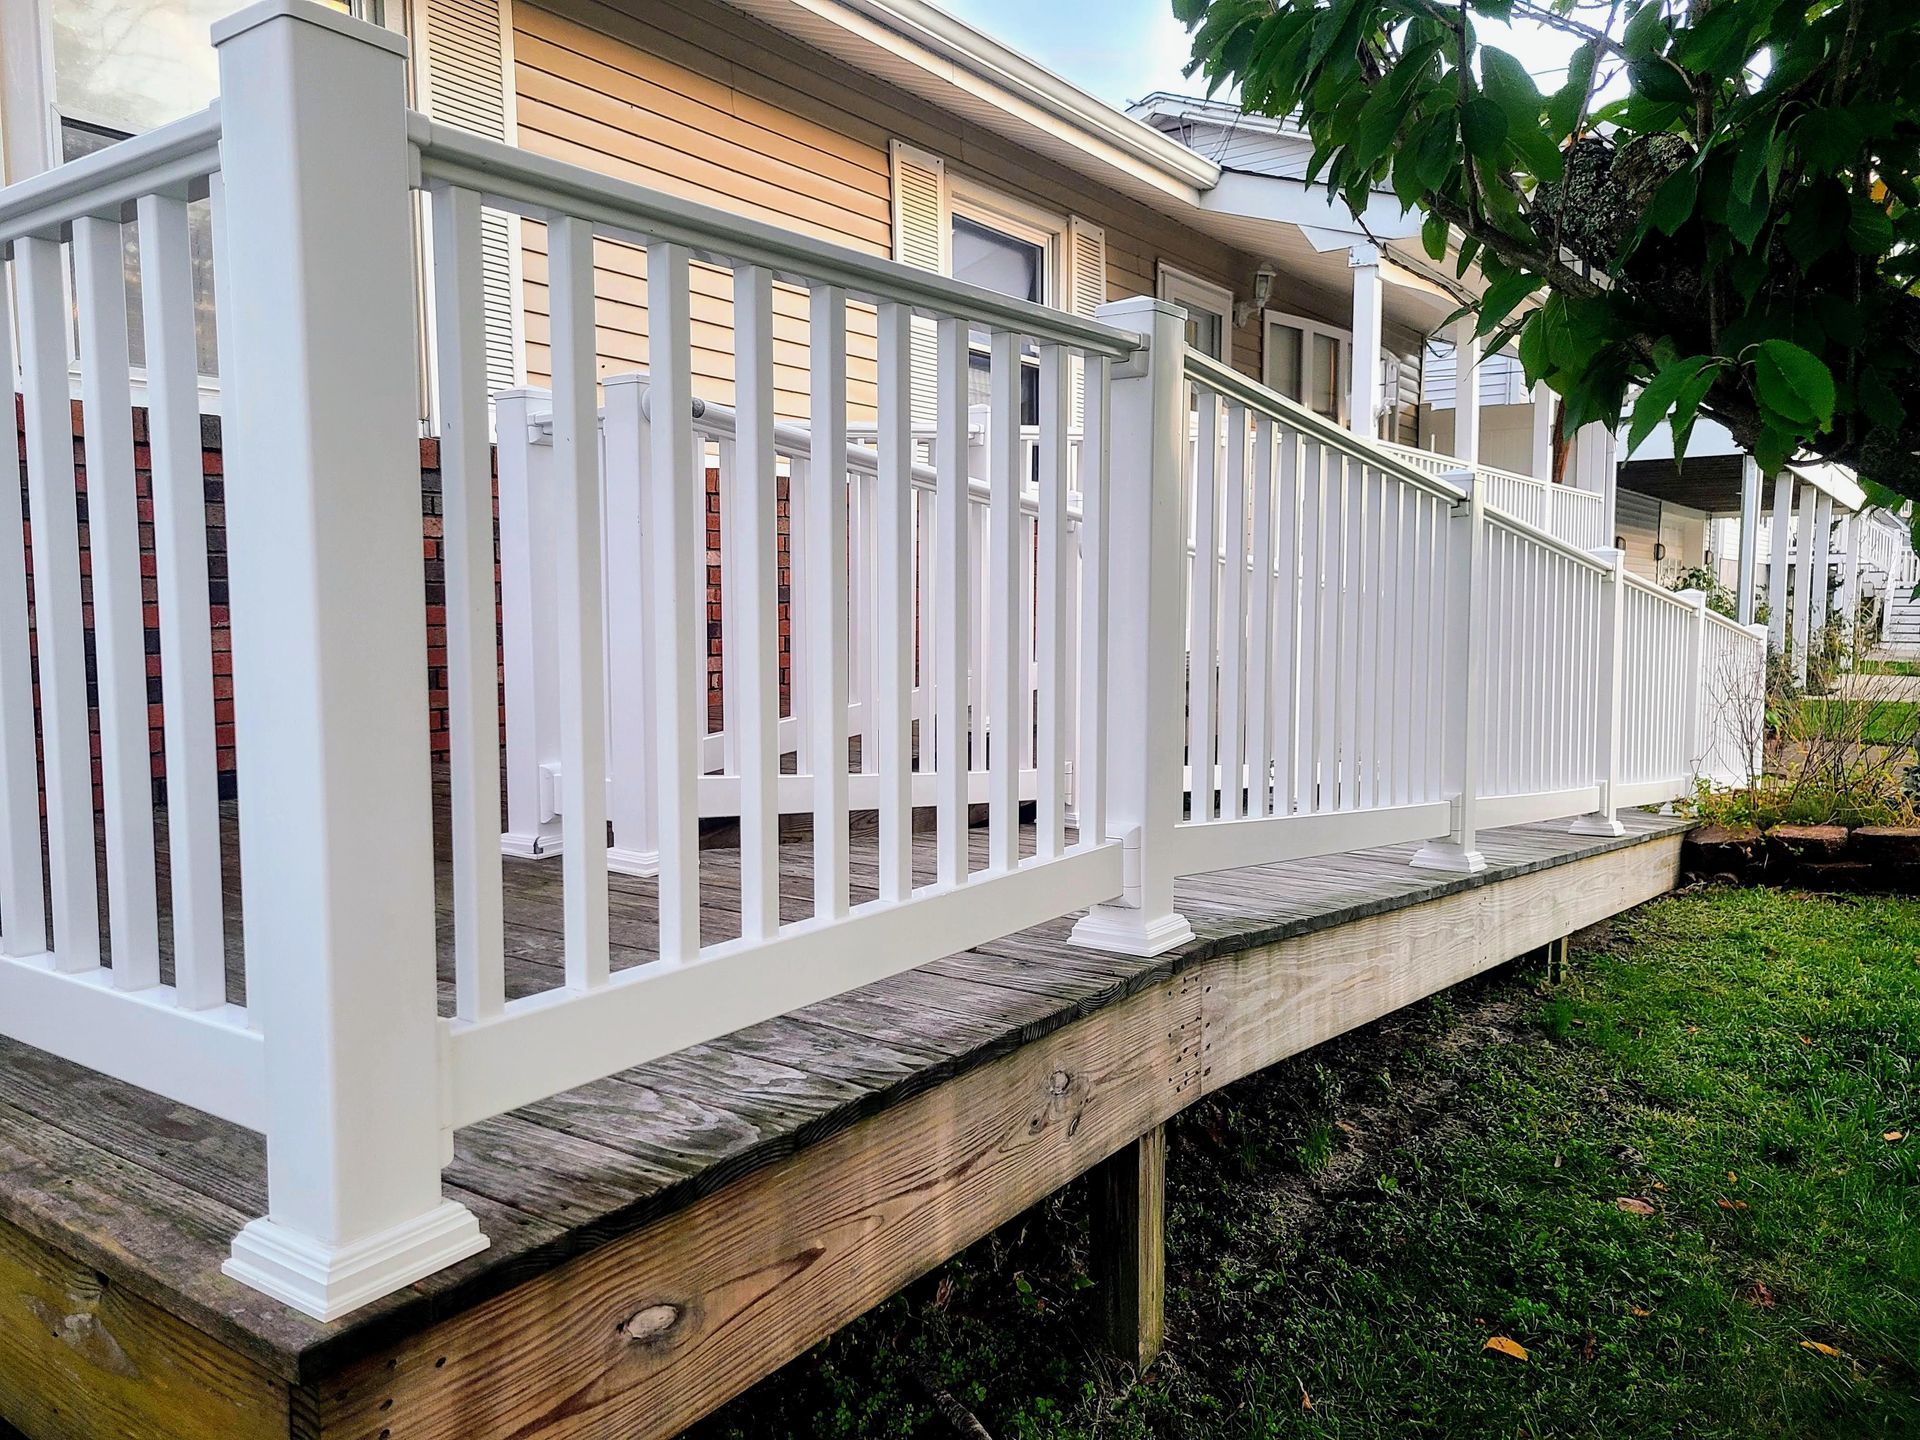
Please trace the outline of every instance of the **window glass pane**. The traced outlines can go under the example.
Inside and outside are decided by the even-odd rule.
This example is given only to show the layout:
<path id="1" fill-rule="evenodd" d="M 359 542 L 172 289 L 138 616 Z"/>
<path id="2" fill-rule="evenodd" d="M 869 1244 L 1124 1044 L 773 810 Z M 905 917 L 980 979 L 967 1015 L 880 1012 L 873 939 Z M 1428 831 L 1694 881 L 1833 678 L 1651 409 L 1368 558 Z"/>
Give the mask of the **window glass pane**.
<path id="1" fill-rule="evenodd" d="M 1337 337 L 1316 333 L 1312 338 L 1313 362 L 1310 381 L 1310 396 L 1307 402 L 1314 411 L 1329 418 L 1338 418 L 1339 398 L 1339 342 Z"/>
<path id="2" fill-rule="evenodd" d="M 1046 251 L 1043 246 L 1000 232 L 980 222 L 956 215 L 952 221 L 953 278 L 1033 303 L 1045 303 Z M 972 347 L 969 375 L 969 401 L 973 406 L 990 404 L 989 337 L 984 329 L 971 330 Z M 1021 424 L 1038 425 L 1037 348 L 1024 344 L 1021 383 Z"/>
<path id="3" fill-rule="evenodd" d="M 1304 403 L 1302 389 L 1303 333 L 1298 327 L 1273 322 L 1267 328 L 1266 353 L 1267 384 L 1270 388 L 1287 397 Z"/>
<path id="4" fill-rule="evenodd" d="M 145 131 L 205 107 L 217 94 L 217 63 L 208 35 L 213 22 L 236 8 L 232 0 L 146 0 L 134 5 L 125 0 L 49 0 L 54 68 L 54 104 L 61 114 L 133 134 Z"/>
<path id="5" fill-rule="evenodd" d="M 953 278 L 1002 294 L 1039 303 L 1044 301 L 1045 253 L 1043 247 L 1002 233 L 972 220 L 955 215 L 953 222 Z"/>
<path id="6" fill-rule="evenodd" d="M 1187 313 L 1186 336 L 1188 345 L 1213 359 L 1223 359 L 1223 324 L 1220 316 L 1199 306 L 1190 300 L 1175 302 L 1183 305 Z"/>
<path id="7" fill-rule="evenodd" d="M 218 374 L 213 311 L 214 295 L 211 210 L 206 198 L 191 199 L 188 206 L 189 245 L 193 277 L 197 360 L 199 373 L 208 377 Z M 146 364 L 137 225 L 124 224 L 122 232 L 129 314 L 128 323 L 130 361 L 136 368 Z M 122 136 L 69 122 L 62 122 L 62 161 L 71 161 L 116 143 Z"/>

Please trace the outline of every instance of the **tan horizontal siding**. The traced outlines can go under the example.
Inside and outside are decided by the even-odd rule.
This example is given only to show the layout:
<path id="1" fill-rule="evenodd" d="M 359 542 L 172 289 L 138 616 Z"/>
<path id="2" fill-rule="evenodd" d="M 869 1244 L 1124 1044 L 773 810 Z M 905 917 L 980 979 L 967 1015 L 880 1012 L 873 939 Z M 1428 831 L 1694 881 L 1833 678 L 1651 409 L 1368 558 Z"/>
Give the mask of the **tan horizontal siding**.
<path id="1" fill-rule="evenodd" d="M 1078 214 L 1106 231 L 1110 299 L 1153 293 L 1161 261 L 1235 289 L 1247 285 L 1254 261 L 1189 230 L 1178 221 L 802 45 L 714 0 L 514 0 L 518 143 L 528 149 L 872 253 L 892 253 L 889 142 L 896 138 L 945 157 L 957 172 L 1054 212 Z M 601 242 L 597 250 L 598 333 L 602 375 L 646 364 L 644 254 L 631 247 Z M 696 267 L 692 307 L 696 390 L 724 403 L 733 395 L 730 283 L 723 272 Z M 776 290 L 776 404 L 782 416 L 803 417 L 806 410 L 806 297 L 783 287 Z M 525 233 L 527 363 L 530 383 L 545 384 L 550 360 L 544 230 L 528 223 Z M 863 305 L 849 311 L 850 400 L 861 413 L 874 399 L 874 322 Z M 1231 362 L 1257 375 L 1260 337 L 1257 323 L 1235 330 Z"/>

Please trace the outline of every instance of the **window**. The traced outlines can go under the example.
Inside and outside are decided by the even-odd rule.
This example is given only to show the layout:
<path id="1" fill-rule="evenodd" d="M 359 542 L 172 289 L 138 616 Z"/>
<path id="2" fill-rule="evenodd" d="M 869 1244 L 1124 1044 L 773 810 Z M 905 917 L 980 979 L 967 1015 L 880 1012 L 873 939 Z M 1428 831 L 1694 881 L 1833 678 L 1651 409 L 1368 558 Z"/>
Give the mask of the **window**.
<path id="1" fill-rule="evenodd" d="M 950 229 L 951 277 L 1008 296 L 1041 304 L 1054 304 L 1054 278 L 1066 223 L 956 177 L 952 182 Z M 975 330 L 971 337 L 969 404 L 984 405 L 990 401 L 990 347 L 985 330 Z M 1038 348 L 1024 344 L 1021 383 L 1021 424 L 1039 424 Z"/>
<path id="2" fill-rule="evenodd" d="M 1158 272 L 1159 298 L 1183 307 L 1187 313 L 1187 342 L 1190 347 L 1216 360 L 1226 360 L 1234 298 L 1229 290 L 1162 263 Z"/>
<path id="3" fill-rule="evenodd" d="M 1263 381 L 1268 387 L 1337 422 L 1346 423 L 1350 373 L 1351 339 L 1349 333 L 1307 318 L 1268 311 L 1263 322 Z"/>

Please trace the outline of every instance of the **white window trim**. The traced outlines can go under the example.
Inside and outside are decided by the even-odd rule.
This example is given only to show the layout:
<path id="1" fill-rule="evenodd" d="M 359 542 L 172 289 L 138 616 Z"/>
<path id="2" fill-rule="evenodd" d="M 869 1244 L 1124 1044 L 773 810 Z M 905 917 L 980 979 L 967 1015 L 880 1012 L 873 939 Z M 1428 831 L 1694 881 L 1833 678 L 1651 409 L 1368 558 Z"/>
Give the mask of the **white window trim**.
<path id="1" fill-rule="evenodd" d="M 1261 345 L 1261 383 L 1272 386 L 1268 367 L 1269 349 L 1267 342 L 1270 326 L 1277 324 L 1300 330 L 1303 338 L 1302 366 L 1303 370 L 1310 362 L 1312 343 L 1316 335 L 1332 338 L 1337 343 L 1339 372 L 1335 385 L 1335 409 L 1338 423 L 1345 424 L 1350 401 L 1349 390 L 1351 377 L 1353 338 L 1351 330 L 1306 316 L 1269 309 L 1262 312 L 1260 337 Z M 1302 397 L 1298 403 L 1309 403 Z"/>
<path id="2" fill-rule="evenodd" d="M 1002 192 L 947 167 L 949 231 L 954 217 L 968 220 L 1040 247 L 1044 253 L 1042 303 L 1059 309 L 1065 286 L 1065 259 L 1069 221 L 1068 217 Z M 946 261 L 950 278 L 952 266 L 951 242 L 948 236 Z"/>
<path id="3" fill-rule="evenodd" d="M 1230 364 L 1233 340 L 1234 295 L 1231 290 L 1160 260 L 1156 268 L 1156 292 L 1159 299 L 1191 309 L 1198 309 L 1219 318 L 1223 353 L 1219 359 Z"/>

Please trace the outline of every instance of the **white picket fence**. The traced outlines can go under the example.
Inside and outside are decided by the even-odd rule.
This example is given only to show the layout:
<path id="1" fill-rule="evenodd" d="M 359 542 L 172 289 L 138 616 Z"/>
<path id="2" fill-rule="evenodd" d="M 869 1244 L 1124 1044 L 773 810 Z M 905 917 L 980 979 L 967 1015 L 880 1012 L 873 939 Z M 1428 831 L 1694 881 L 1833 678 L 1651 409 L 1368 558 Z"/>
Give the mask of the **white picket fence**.
<path id="1" fill-rule="evenodd" d="M 1420 470 L 1187 349 L 1177 308 L 1134 298 L 1086 321 L 450 130 L 406 110 L 401 40 L 308 0 L 269 0 L 218 25 L 219 108 L 0 192 L 24 398 L 28 507 L 0 473 L 0 1032 L 266 1134 L 269 1211 L 236 1236 L 229 1273 L 316 1317 L 337 1316 L 483 1247 L 475 1219 L 440 1190 L 452 1129 L 1040 921 L 1078 913 L 1077 942 L 1146 955 L 1186 941 L 1176 876 L 1382 843 L 1420 842 L 1417 865 L 1475 871 L 1479 825 L 1547 817 L 1614 834 L 1619 806 L 1662 801 L 1737 767 L 1757 702 L 1763 642 L 1492 503 L 1485 478 Z M 215 211 L 245 976 L 226 974 L 186 202 L 204 189 Z M 429 195 L 446 593 L 453 997 L 440 1015 L 413 319 L 416 190 Z M 547 227 L 552 395 L 486 395 L 480 238 L 483 205 Z M 141 246 L 168 803 L 164 907 L 151 791 L 123 259 L 127 206 Z M 565 967 L 552 987 L 508 995 L 503 839 L 558 841 Z M 595 241 L 645 249 L 650 363 L 646 377 L 595 375 Z M 67 266 L 72 264 L 82 376 L 103 807 L 94 809 L 68 386 Z M 723 412 L 692 393 L 690 264 L 730 276 L 736 403 Z M 774 285 L 806 294 L 808 424 L 775 422 Z M 658 953 L 612 967 L 608 873 L 657 873 Z M 810 901 L 781 907 L 781 815 L 807 813 Z M 735 816 L 721 903 L 703 911 L 701 818 Z M 926 332 L 938 357 L 937 426 L 912 431 L 910 354 Z M 722 594 L 716 620 L 707 598 L 708 470 L 716 472 Z M 780 555 L 790 557 L 791 693 L 780 687 Z M 877 353 L 849 367 L 849 305 L 872 307 Z M 968 412 L 968 368 L 984 343 L 992 398 L 984 419 Z M 497 642 L 491 431 L 499 423 L 501 563 Z M 1023 365 L 1039 368 L 1039 426 L 1019 425 Z M 724 672 L 718 728 L 710 721 L 709 650 Z M 935 831 L 928 863 L 915 867 L 915 810 Z M 874 376 L 870 411 L 849 406 L 853 371 Z M 96 905 L 95 846 L 106 851 L 106 926 Z M 1737 717 L 1698 678 L 1722 667 Z M 850 816 L 874 816 L 858 865 Z"/>

